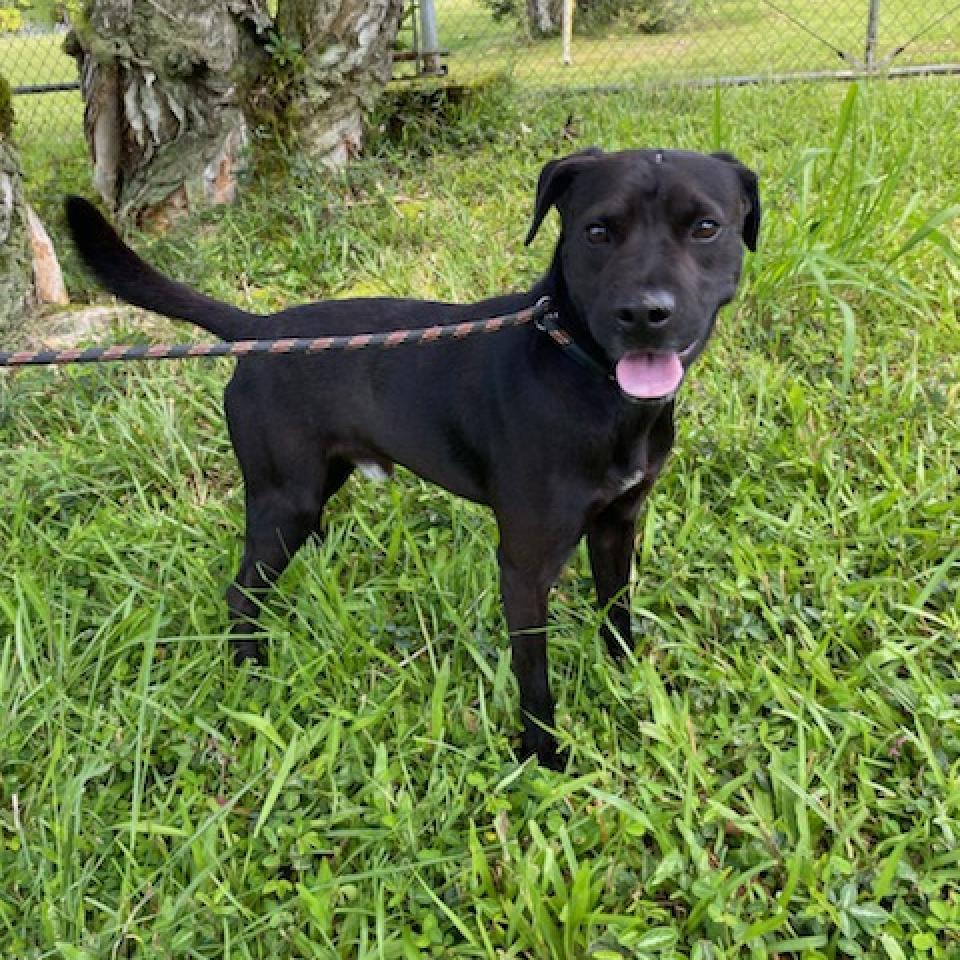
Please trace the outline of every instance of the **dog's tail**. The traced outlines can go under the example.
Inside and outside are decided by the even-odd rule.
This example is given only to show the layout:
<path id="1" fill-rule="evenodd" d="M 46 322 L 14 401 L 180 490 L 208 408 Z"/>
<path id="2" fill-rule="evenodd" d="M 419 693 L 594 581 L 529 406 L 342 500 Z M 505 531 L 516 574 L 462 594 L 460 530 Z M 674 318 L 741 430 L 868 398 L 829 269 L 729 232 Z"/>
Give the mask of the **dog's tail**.
<path id="1" fill-rule="evenodd" d="M 227 341 L 251 338 L 255 315 L 200 293 L 183 284 L 170 279 L 143 260 L 123 242 L 111 225 L 89 201 L 77 196 L 68 196 L 66 200 L 66 217 L 74 243 L 84 263 L 107 290 L 126 302 L 172 318 L 188 321 Z"/>

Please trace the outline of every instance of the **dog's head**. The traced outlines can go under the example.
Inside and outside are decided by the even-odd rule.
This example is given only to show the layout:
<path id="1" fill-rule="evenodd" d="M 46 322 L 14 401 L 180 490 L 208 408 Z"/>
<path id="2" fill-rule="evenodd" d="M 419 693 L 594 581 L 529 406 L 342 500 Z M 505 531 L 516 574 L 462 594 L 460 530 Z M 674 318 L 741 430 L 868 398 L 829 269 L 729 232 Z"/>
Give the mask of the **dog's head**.
<path id="1" fill-rule="evenodd" d="M 727 153 L 708 155 L 684 151 L 644 150 L 609 153 L 591 149 L 546 164 L 540 176 L 532 225 L 526 242 L 531 243 L 550 208 L 557 207 L 562 223 L 558 252 L 560 294 L 605 355 L 624 394 L 634 400 L 655 401 L 671 397 L 680 384 L 686 369 L 701 351 L 712 331 L 718 309 L 732 300 L 740 277 L 743 246 L 755 250 L 760 222 L 760 206 L 756 175 Z"/>

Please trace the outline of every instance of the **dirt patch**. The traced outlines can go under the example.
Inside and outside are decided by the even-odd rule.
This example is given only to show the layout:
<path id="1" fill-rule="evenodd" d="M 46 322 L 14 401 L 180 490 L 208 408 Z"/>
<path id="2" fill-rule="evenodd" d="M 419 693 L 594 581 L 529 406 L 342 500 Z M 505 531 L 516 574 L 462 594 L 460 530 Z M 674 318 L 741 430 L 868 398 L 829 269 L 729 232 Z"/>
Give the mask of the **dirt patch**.
<path id="1" fill-rule="evenodd" d="M 32 319 L 25 349 L 67 349 L 83 345 L 102 346 L 135 336 L 137 340 L 168 341 L 175 339 L 189 339 L 182 327 L 141 309 L 122 305 L 94 306 L 77 310 L 58 312 Z"/>

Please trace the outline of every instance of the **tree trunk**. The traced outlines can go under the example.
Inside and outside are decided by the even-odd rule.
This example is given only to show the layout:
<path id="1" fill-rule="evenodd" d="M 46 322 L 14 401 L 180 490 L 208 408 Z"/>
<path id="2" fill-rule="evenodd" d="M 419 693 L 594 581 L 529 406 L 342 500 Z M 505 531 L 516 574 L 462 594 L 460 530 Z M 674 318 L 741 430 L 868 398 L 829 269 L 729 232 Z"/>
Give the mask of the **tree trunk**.
<path id="1" fill-rule="evenodd" d="M 272 23 L 261 0 L 88 0 L 85 19 L 73 30 L 71 50 L 78 59 L 85 107 L 85 131 L 94 162 L 94 184 L 104 199 L 119 215 L 162 213 L 170 208 L 189 207 L 201 202 L 226 202 L 233 198 L 249 134 L 244 110 L 245 80 L 264 60 L 259 33 Z"/>
<path id="2" fill-rule="evenodd" d="M 527 16 L 527 22 L 532 35 L 536 37 L 550 36 L 559 33 L 562 20 L 562 0 L 526 0 Z"/>
<path id="3" fill-rule="evenodd" d="M 295 132 L 296 146 L 307 156 L 334 168 L 342 167 L 361 148 L 364 119 L 391 74 L 391 53 L 403 9 L 402 0 L 280 0 L 277 21 L 278 33 L 285 43 L 297 46 L 303 54 L 300 76 L 294 84 L 287 109 L 289 128 Z"/>
<path id="4" fill-rule="evenodd" d="M 29 233 L 27 205 L 24 196 L 22 174 L 18 156 L 10 141 L 14 120 L 11 89 L 5 77 L 0 74 L 0 346 L 11 348 L 22 334 L 31 292 L 31 270 L 32 260 Z"/>
<path id="5" fill-rule="evenodd" d="M 172 209 L 232 200 L 253 129 L 272 128 L 291 146 L 332 166 L 340 166 L 361 147 L 363 119 L 391 72 L 391 49 L 400 19 L 402 0 L 277 0 L 275 23 L 262 0 L 88 0 L 85 19 L 73 30 L 71 50 L 79 61 L 85 108 L 85 130 L 94 163 L 94 185 L 118 215 L 158 216 Z"/>
<path id="6" fill-rule="evenodd" d="M 18 156 L 10 144 L 0 135 L 0 344 L 5 348 L 14 347 L 22 337 L 31 293 L 32 256 L 29 236 L 27 207 L 23 192 L 22 178 Z"/>

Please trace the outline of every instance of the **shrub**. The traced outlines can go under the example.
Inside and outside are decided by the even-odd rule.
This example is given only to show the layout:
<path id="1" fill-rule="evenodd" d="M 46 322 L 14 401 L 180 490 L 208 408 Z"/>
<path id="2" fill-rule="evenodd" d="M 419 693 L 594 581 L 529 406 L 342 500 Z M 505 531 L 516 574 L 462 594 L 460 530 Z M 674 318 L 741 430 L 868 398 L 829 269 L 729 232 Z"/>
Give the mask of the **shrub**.
<path id="1" fill-rule="evenodd" d="M 646 33 L 659 33 L 677 29 L 691 14 L 696 0 L 576 0 L 575 25 L 578 29 L 589 30 L 615 23 L 636 31 Z M 515 19 L 536 36 L 559 32 L 561 0 L 482 0 L 497 20 Z"/>
<path id="2" fill-rule="evenodd" d="M 692 12 L 693 0 L 582 0 L 584 18 L 589 26 L 591 20 L 598 24 L 616 20 L 640 32 L 647 33 L 662 33 L 678 29 Z"/>
<path id="3" fill-rule="evenodd" d="M 1 73 L 0 75 L 0 142 L 9 137 L 12 132 L 14 121 L 14 111 L 12 101 L 12 91 L 8 81 Z"/>
<path id="4" fill-rule="evenodd" d="M 20 30 L 23 26 L 23 15 L 18 9 L 6 7 L 0 7 L 0 33 L 11 33 Z"/>

